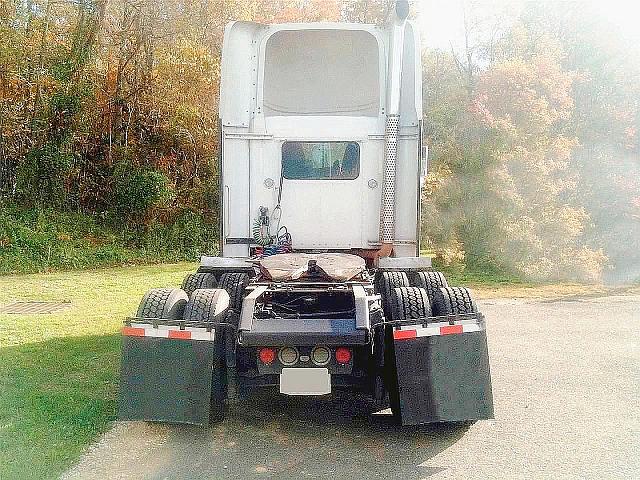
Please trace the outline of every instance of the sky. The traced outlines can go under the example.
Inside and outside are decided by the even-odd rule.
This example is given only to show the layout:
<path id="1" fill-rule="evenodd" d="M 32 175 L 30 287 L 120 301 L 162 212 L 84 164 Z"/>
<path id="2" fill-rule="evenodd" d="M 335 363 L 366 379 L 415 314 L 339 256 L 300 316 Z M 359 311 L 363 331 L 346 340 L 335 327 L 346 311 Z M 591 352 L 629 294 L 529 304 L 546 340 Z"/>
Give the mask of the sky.
<path id="1" fill-rule="evenodd" d="M 451 44 L 457 45 L 463 37 L 463 17 L 462 0 L 416 0 L 420 3 L 418 20 L 421 25 L 423 46 L 434 48 L 440 48 L 449 49 Z M 608 20 L 615 29 L 631 40 L 640 43 L 640 0 L 584 0 L 579 3 L 587 3 L 595 12 Z M 507 0 L 500 3 L 508 5 L 512 3 Z M 486 3 L 490 5 L 492 2 L 487 1 Z"/>

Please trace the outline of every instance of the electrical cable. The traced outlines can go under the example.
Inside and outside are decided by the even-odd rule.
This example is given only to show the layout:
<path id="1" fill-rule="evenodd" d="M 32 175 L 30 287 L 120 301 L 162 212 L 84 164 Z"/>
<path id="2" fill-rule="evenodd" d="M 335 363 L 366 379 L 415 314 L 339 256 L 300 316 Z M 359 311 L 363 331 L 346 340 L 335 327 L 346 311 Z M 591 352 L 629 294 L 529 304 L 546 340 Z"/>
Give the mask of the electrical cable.
<path id="1" fill-rule="evenodd" d="M 252 231 L 253 240 L 261 247 L 256 248 L 255 253 L 258 258 L 279 254 L 288 253 L 292 251 L 292 238 L 285 226 L 280 226 L 282 211 L 281 205 L 284 174 L 284 162 L 282 160 L 279 184 L 277 203 L 273 210 L 271 216 L 267 215 L 268 208 L 260 206 L 260 216 L 254 221 Z M 270 232 L 270 228 L 271 220 L 276 220 L 276 211 L 278 212 L 277 221 L 276 235 L 272 236 Z"/>

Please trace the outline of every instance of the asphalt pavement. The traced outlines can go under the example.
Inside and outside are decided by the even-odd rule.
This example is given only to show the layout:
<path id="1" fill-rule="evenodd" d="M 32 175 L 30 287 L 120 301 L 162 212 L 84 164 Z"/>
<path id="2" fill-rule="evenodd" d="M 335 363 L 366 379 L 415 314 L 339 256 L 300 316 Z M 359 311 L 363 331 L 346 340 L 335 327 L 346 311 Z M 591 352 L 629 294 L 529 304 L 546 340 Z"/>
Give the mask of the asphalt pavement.
<path id="1" fill-rule="evenodd" d="M 207 428 L 148 424 L 140 422 L 117 423 L 63 479 L 186 479 L 321 478 L 342 479 L 579 479 L 640 478 L 640 297 L 631 295 L 561 300 L 524 300 L 498 299 L 481 301 L 481 310 L 486 314 L 496 418 L 464 426 L 435 425 L 412 428 L 396 427 L 387 411 L 371 415 L 370 403 L 347 393 L 312 399 L 270 395 L 255 395 L 231 408 L 228 418 L 221 424 Z"/>

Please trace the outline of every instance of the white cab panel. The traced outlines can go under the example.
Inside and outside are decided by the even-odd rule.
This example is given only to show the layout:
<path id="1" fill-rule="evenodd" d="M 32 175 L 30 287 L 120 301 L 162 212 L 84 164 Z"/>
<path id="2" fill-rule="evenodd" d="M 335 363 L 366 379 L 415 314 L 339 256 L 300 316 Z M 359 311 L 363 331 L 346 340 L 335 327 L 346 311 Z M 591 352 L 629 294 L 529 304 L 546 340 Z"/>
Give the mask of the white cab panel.
<path id="1" fill-rule="evenodd" d="M 380 203 L 383 179 L 386 82 L 388 59 L 388 31 L 372 25 L 319 23 L 311 24 L 288 24 L 265 26 L 244 22 L 235 22 L 226 27 L 221 78 L 220 114 L 222 129 L 223 256 L 248 256 L 252 226 L 261 206 L 267 207 L 271 216 L 278 202 L 283 146 L 284 142 L 356 142 L 359 147 L 359 173 L 355 179 L 283 179 L 281 196 L 281 218 L 272 218 L 272 234 L 278 224 L 287 226 L 295 249 L 327 249 L 376 248 L 379 242 Z M 416 29 L 408 22 L 405 37 L 403 76 L 402 80 L 400 141 L 398 147 L 396 205 L 396 255 L 415 256 L 418 207 L 419 123 L 422 113 L 420 52 Z M 321 77 L 324 84 L 315 87 L 311 82 Z M 306 72 L 300 71 L 305 62 L 313 62 Z M 313 98 L 307 97 L 320 89 L 324 93 Z M 276 70 L 267 61 L 281 66 Z"/>

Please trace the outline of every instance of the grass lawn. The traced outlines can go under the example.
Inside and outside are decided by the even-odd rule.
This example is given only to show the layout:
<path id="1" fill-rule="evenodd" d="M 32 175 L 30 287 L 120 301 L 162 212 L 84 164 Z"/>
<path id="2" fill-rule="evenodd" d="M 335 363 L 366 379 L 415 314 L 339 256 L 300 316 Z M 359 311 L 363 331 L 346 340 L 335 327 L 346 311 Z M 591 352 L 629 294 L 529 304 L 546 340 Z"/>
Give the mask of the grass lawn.
<path id="1" fill-rule="evenodd" d="M 0 314 L 0 479 L 57 478 L 108 425 L 115 418 L 120 348 L 119 329 L 125 316 L 134 313 L 142 294 L 151 287 L 180 285 L 184 274 L 194 271 L 195 264 L 180 264 L 113 268 L 109 269 L 0 277 L 0 306 L 16 299 L 71 301 L 71 308 L 55 314 L 27 315 Z"/>
<path id="2" fill-rule="evenodd" d="M 148 288 L 179 285 L 184 275 L 195 270 L 195 264 L 182 263 L 169 265 L 139 266 L 42 274 L 0 276 L 0 306 L 16 299 L 71 301 L 71 307 L 59 313 L 47 315 L 0 315 L 0 479 L 55 478 L 74 462 L 88 445 L 115 419 L 120 349 L 119 329 L 125 316 L 134 313 L 142 295 Z M 478 298 L 509 296 L 513 297 L 597 295 L 628 292 L 587 285 L 539 285 L 527 284 L 496 276 L 449 273 L 450 284 L 465 284 L 471 286 Z M 635 293 L 640 293 L 640 287 L 635 287 Z"/>

